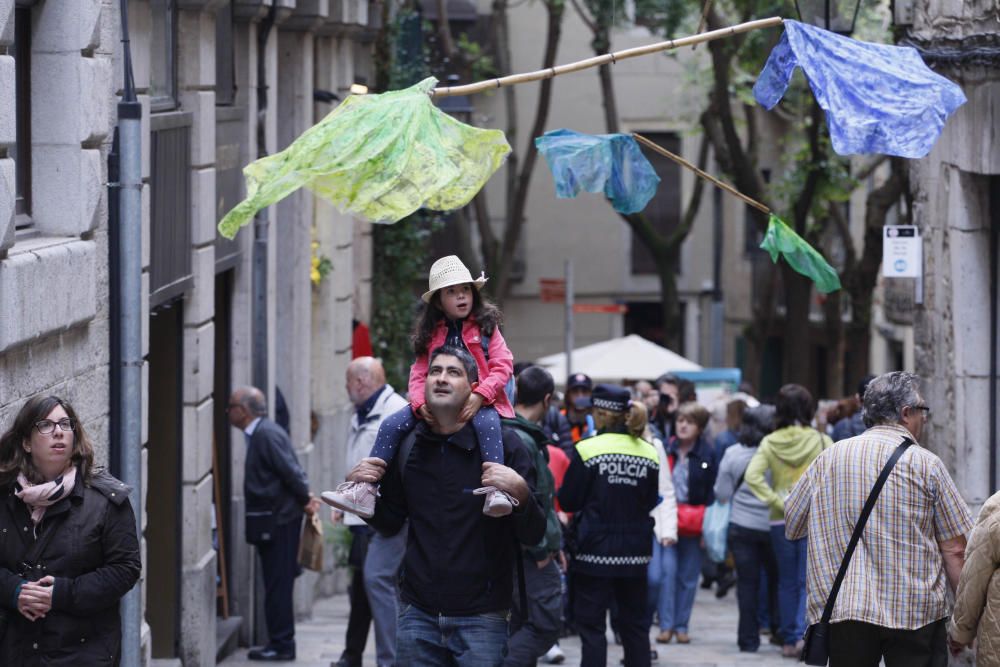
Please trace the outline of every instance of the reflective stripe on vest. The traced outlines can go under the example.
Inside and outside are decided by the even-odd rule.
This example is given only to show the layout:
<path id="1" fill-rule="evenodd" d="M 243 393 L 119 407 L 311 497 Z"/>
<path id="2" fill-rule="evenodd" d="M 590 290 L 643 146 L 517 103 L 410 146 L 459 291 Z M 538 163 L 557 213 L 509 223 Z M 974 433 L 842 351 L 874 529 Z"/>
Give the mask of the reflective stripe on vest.
<path id="1" fill-rule="evenodd" d="M 595 457 L 603 455 L 615 455 L 630 456 L 648 459 L 658 466 L 659 460 L 655 447 L 644 440 L 625 434 L 611 433 L 606 433 L 594 437 L 582 440 L 575 446 L 584 463 Z"/>

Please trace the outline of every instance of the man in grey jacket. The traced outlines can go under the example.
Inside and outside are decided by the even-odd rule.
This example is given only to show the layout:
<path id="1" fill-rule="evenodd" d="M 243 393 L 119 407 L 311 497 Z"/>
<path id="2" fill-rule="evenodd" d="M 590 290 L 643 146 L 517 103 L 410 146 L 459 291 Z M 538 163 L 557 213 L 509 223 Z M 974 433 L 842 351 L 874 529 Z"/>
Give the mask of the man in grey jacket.
<path id="1" fill-rule="evenodd" d="M 333 509 L 334 522 L 342 520 L 349 528 L 353 537 L 350 559 L 354 570 L 349 592 L 351 610 L 345 640 L 345 650 L 333 667 L 361 667 L 370 623 L 374 623 L 378 667 L 391 667 L 395 662 L 397 603 L 398 596 L 397 577 L 406 545 L 406 528 L 391 537 L 382 536 L 369 527 L 359 516 Z M 349 363 L 346 374 L 346 386 L 349 397 L 355 408 L 346 445 L 346 469 L 350 470 L 360 460 L 369 455 L 382 421 L 390 415 L 407 406 L 407 401 L 386 384 L 385 371 L 380 361 L 372 357 L 360 357 Z"/>

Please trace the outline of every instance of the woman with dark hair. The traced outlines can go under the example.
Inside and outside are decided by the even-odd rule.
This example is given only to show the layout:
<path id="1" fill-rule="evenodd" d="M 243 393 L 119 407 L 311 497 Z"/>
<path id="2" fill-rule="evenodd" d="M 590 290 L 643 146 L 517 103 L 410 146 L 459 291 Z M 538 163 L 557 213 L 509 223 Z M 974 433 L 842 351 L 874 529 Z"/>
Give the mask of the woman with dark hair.
<path id="1" fill-rule="evenodd" d="M 743 413 L 740 426 L 736 430 L 737 444 L 726 449 L 719 466 L 719 472 L 714 489 L 716 500 L 723 503 L 732 502 L 727 542 L 728 547 L 733 555 L 737 576 L 737 593 L 739 609 L 738 645 L 740 652 L 756 652 L 760 644 L 758 616 L 763 571 L 766 575 L 768 610 L 772 633 L 776 631 L 778 623 L 777 590 L 777 566 L 770 534 L 768 506 L 754 495 L 744 482 L 746 468 L 757 450 L 760 442 L 772 429 L 774 407 L 762 405 L 754 408 L 747 408 Z"/>
<path id="2" fill-rule="evenodd" d="M 121 633 L 119 601 L 138 581 L 141 565 L 134 512 L 128 499 L 131 489 L 105 472 L 93 470 L 93 448 L 73 408 L 59 397 L 33 397 L 22 407 L 10 429 L 0 439 L 0 488 L 6 508 L 0 511 L 0 612 L 7 621 L 0 644 L 0 664 L 24 666 L 116 666 L 120 663 Z"/>
<path id="3" fill-rule="evenodd" d="M 808 389 L 796 384 L 787 384 L 780 388 L 776 401 L 776 431 L 764 437 L 746 469 L 745 483 L 758 498 L 768 505 L 771 537 L 779 568 L 778 579 L 778 595 L 784 657 L 799 657 L 805 628 L 806 580 L 806 539 L 790 540 L 785 537 L 784 503 L 793 486 L 824 449 L 832 444 L 831 439 L 810 426 L 817 406 Z M 765 476 L 768 471 L 771 476 L 770 482 Z"/>

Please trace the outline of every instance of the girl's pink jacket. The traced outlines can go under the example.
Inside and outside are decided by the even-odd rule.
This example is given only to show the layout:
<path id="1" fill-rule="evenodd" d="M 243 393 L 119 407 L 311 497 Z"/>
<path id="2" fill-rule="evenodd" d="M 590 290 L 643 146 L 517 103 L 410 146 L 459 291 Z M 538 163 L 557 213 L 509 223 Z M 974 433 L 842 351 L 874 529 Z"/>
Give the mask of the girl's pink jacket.
<path id="1" fill-rule="evenodd" d="M 488 364 L 482 346 L 480 327 L 472 318 L 467 318 L 464 323 L 462 334 L 465 345 L 477 363 L 479 378 L 479 383 L 475 391 L 483 397 L 485 405 L 492 405 L 502 418 L 513 418 L 515 413 L 504 390 L 506 384 L 512 375 L 513 367 L 513 356 L 499 330 L 495 329 L 489 341 L 489 359 Z M 411 367 L 408 387 L 410 403 L 415 413 L 425 402 L 425 386 L 429 363 L 429 353 L 444 344 L 447 334 L 447 326 L 443 318 L 437 326 L 428 349 L 428 354 L 420 355 Z"/>

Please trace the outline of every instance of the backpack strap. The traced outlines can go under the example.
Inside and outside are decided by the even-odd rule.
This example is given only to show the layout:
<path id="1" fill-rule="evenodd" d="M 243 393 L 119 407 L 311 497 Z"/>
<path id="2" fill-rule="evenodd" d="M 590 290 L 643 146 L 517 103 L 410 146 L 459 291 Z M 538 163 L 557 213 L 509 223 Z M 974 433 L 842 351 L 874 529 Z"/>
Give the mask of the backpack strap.
<path id="1" fill-rule="evenodd" d="M 409 458 L 416 440 L 416 428 L 412 428 L 404 437 L 395 456 L 395 462 L 401 482 L 405 480 L 405 465 Z"/>

